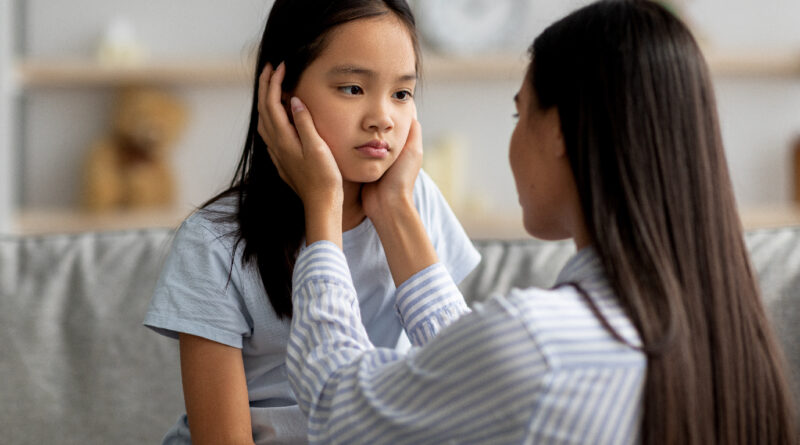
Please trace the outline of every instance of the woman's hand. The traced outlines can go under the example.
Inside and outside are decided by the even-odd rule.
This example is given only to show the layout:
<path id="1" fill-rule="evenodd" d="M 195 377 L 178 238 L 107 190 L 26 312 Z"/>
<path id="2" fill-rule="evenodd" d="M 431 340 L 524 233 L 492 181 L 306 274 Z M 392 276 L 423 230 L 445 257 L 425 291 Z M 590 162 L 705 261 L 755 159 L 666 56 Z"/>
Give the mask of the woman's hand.
<path id="1" fill-rule="evenodd" d="M 422 163 L 422 151 L 421 130 L 419 122 L 414 118 L 405 146 L 395 162 L 378 181 L 362 186 L 362 204 L 366 214 L 372 221 L 381 240 L 395 284 L 399 286 L 414 274 L 438 261 L 437 255 L 414 203 L 413 196 L 414 185 Z"/>
<path id="2" fill-rule="evenodd" d="M 311 115 L 299 98 L 293 97 L 290 102 L 295 126 L 292 125 L 281 102 L 281 86 L 285 73 L 285 66 L 282 62 L 275 71 L 268 63 L 260 77 L 258 97 L 259 124 L 258 131 L 268 147 L 269 154 L 281 177 L 300 197 L 305 204 L 331 196 L 335 190 L 341 195 L 342 181 L 340 172 L 328 146 L 316 131 Z"/>
<path id="3" fill-rule="evenodd" d="M 328 146 L 316 131 L 311 115 L 299 98 L 291 97 L 291 104 L 294 126 L 290 122 L 281 101 L 282 90 L 281 86 L 285 73 L 285 67 L 283 63 L 274 72 L 270 64 L 266 66 L 259 79 L 258 103 L 259 118 L 258 131 L 265 142 L 270 156 L 282 179 L 296 192 L 303 202 L 306 219 L 306 243 L 310 244 L 321 239 L 326 239 L 334 242 L 341 246 L 341 227 L 343 194 L 341 174 Z"/>
<path id="4" fill-rule="evenodd" d="M 422 164 L 423 155 L 420 124 L 415 118 L 411 125 L 405 146 L 394 163 L 378 181 L 364 185 L 361 192 L 363 208 L 368 217 L 374 221 L 389 217 L 393 211 L 398 210 L 396 206 L 406 204 L 413 206 L 413 193 L 414 185 Z"/>

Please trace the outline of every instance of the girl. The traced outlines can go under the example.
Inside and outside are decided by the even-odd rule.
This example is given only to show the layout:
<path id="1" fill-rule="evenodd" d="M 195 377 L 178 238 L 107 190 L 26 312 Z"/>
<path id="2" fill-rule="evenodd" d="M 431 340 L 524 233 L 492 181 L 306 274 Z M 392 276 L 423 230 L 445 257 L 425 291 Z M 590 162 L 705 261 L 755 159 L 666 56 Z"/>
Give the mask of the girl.
<path id="1" fill-rule="evenodd" d="M 470 313 L 426 238 L 417 212 L 408 202 L 421 149 L 417 140 L 385 174 L 382 200 L 364 199 L 364 206 L 382 238 L 396 282 L 399 313 L 417 349 L 408 354 L 374 348 L 361 325 L 349 271 L 340 249 L 341 179 L 302 102 L 292 98 L 292 110 L 303 144 L 290 140 L 269 149 L 282 174 L 305 202 L 307 246 L 298 256 L 293 293 L 295 312 L 289 342 L 289 376 L 301 408 L 310 414 L 309 431 L 311 442 L 338 443 L 570 443 L 789 444 L 797 442 L 796 419 L 779 349 L 764 314 L 759 292 L 748 260 L 725 161 L 709 73 L 698 46 L 684 25 L 655 1 L 619 0 L 594 3 L 551 25 L 533 42 L 531 63 L 515 101 L 519 115 L 508 153 L 528 233 L 546 239 L 572 238 L 579 250 L 559 275 L 557 288 L 519 290 L 491 299 Z M 271 128 L 290 134 L 278 107 L 275 72 L 261 115 Z M 310 179 L 301 173 L 312 166 L 322 173 Z"/>
<path id="2" fill-rule="evenodd" d="M 279 177 L 258 130 L 258 96 L 254 94 L 250 125 L 243 154 L 232 187 L 186 220 L 177 234 L 145 320 L 147 326 L 163 334 L 180 338 L 181 371 L 187 412 L 167 435 L 163 443 L 190 443 L 205 443 L 284 443 L 305 441 L 307 421 L 297 406 L 286 376 L 285 360 L 290 318 L 294 315 L 290 295 L 292 270 L 305 232 L 302 201 Z M 340 231 L 344 231 L 343 247 L 355 279 L 363 325 L 373 343 L 390 349 L 409 346 L 395 309 L 394 289 L 383 248 L 371 221 L 365 217 L 360 192 L 364 184 L 376 184 L 404 150 L 416 113 L 413 96 L 418 73 L 419 57 L 413 17 L 405 0 L 335 0 L 322 3 L 312 0 L 279 0 L 274 3 L 264 31 L 255 73 L 260 74 L 266 66 L 279 66 L 284 101 L 292 94 L 302 98 L 315 118 L 320 135 L 330 149 L 341 175 L 344 194 Z M 480 258 L 430 179 L 421 172 L 411 192 L 426 229 L 454 281 L 459 281 L 476 266 Z M 314 169 L 303 173 L 316 177 Z"/>

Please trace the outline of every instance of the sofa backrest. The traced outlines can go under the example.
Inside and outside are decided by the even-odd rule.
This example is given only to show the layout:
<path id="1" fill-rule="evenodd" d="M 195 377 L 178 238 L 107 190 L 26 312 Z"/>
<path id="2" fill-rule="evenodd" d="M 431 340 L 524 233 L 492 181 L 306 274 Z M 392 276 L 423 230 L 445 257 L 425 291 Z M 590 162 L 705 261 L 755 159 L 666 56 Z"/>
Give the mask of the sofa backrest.
<path id="1" fill-rule="evenodd" d="M 177 342 L 156 335 L 142 326 L 142 320 L 172 236 L 170 230 L 143 230 L 124 232 L 21 237 L 0 237 L 0 398 L 0 442 L 11 444 L 156 444 L 183 411 Z"/>
<path id="2" fill-rule="evenodd" d="M 19 444 L 133 444 L 156 443 L 183 411 L 177 343 L 152 333 L 141 324 L 162 264 L 171 244 L 173 232 L 164 228 L 133 231 L 21 237 L 0 236 L 0 430 L 2 443 Z M 752 231 L 747 234 L 746 241 L 763 290 L 766 307 L 789 360 L 793 380 L 800 383 L 800 346 L 795 340 L 800 332 L 800 227 Z M 549 286 L 575 249 L 570 242 L 544 242 L 531 239 L 519 241 L 484 240 L 475 242 L 484 257 L 481 265 L 459 285 L 470 303 L 514 287 Z"/>

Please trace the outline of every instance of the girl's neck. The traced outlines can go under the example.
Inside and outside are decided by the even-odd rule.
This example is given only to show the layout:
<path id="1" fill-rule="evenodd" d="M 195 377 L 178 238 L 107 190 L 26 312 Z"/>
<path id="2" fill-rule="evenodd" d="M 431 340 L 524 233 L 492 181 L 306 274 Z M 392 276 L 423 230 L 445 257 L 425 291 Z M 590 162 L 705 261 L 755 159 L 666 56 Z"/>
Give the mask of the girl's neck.
<path id="1" fill-rule="evenodd" d="M 364 219 L 366 215 L 363 209 L 361 198 L 361 190 L 362 184 L 352 182 L 344 181 L 343 186 L 343 191 L 342 230 L 343 232 L 354 228 L 360 224 Z"/>

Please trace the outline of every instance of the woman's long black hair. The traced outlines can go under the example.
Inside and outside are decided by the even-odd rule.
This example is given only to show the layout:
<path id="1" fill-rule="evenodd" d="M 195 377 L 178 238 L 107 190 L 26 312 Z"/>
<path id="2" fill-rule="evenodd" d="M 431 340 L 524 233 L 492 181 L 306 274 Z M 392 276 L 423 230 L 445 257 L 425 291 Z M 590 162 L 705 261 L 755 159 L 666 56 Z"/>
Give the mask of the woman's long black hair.
<path id="1" fill-rule="evenodd" d="M 405 0 L 276 0 L 269 15 L 260 44 L 254 75 L 251 115 L 243 152 L 230 188 L 206 203 L 205 207 L 224 197 L 235 196 L 237 200 L 236 213 L 222 217 L 234 221 L 238 227 L 234 233 L 233 258 L 237 249 L 242 247 L 242 264 L 255 263 L 272 307 L 279 318 L 287 319 L 292 317 L 291 282 L 296 256 L 305 232 L 303 203 L 295 193 L 280 177 L 268 154 L 266 145 L 257 130 L 259 115 L 257 107 L 259 76 L 268 62 L 274 67 L 285 61 L 286 72 L 282 87 L 284 91 L 290 92 L 295 88 L 303 71 L 317 58 L 325 47 L 327 35 L 337 26 L 355 20 L 393 14 L 407 27 L 414 46 L 419 71 L 419 50 L 414 15 Z"/>
<path id="2" fill-rule="evenodd" d="M 727 167 L 708 68 L 691 32 L 672 14 L 655 2 L 640 0 L 594 2 L 550 26 L 534 41 L 528 79 L 538 99 L 533 106 L 558 109 L 566 151 L 575 177 L 588 232 L 617 295 L 641 337 L 648 358 L 642 426 L 643 444 L 784 444 L 797 442 L 796 421 L 782 355 L 765 315 L 756 281 L 747 254 Z"/>

